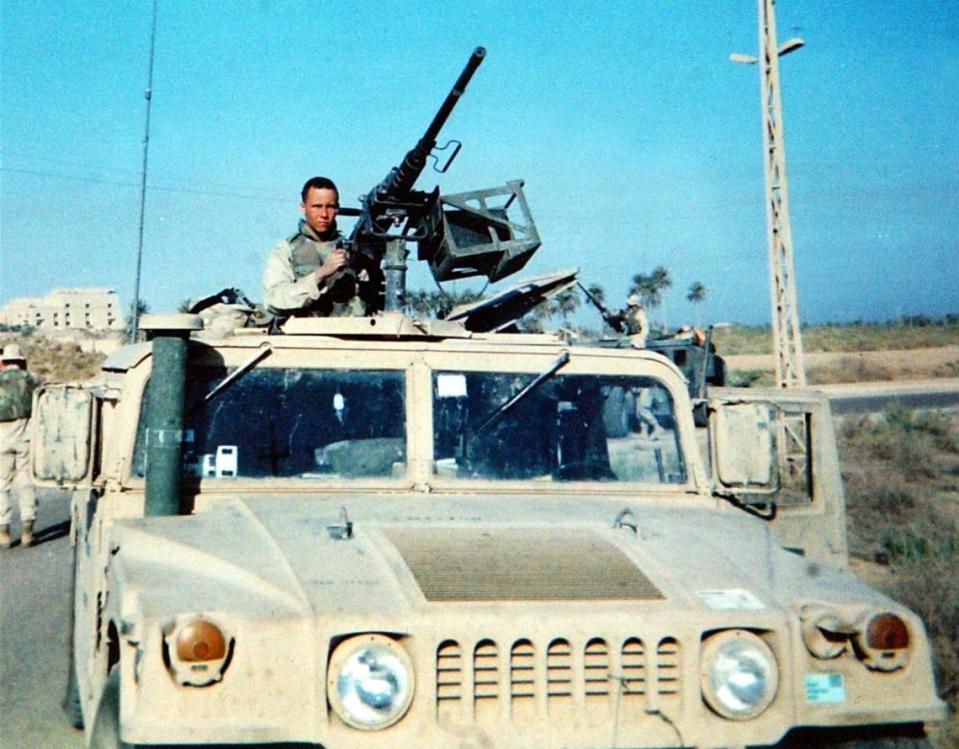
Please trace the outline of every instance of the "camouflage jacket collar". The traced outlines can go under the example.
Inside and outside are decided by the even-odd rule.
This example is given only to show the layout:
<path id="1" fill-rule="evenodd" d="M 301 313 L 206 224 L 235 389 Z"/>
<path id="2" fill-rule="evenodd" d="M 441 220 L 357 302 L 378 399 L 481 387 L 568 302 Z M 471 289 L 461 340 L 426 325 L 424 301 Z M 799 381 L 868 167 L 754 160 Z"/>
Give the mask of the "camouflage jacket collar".
<path id="1" fill-rule="evenodd" d="M 35 379 L 29 372 L 18 367 L 6 367 L 0 371 L 0 383 L 7 383 L 22 379 L 31 382 Z"/>
<path id="2" fill-rule="evenodd" d="M 339 231 L 335 222 L 328 231 L 323 235 L 318 235 L 308 224 L 304 219 L 300 219 L 297 232 L 292 238 L 302 235 L 315 242 L 327 242 L 339 240 L 343 236 Z"/>

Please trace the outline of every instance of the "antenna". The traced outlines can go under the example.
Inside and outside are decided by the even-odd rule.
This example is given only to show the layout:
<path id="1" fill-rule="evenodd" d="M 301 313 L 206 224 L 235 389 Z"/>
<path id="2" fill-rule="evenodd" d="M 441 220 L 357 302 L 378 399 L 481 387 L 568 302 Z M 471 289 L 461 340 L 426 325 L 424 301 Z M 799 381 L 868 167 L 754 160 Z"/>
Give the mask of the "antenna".
<path id="1" fill-rule="evenodd" d="M 146 189 L 152 89 L 156 24 L 157 16 L 157 0 L 153 0 L 147 87 L 144 93 L 146 104 L 145 124 L 143 142 L 143 154 L 141 180 L 139 220 L 134 298 L 131 319 L 130 342 L 137 341 L 140 309 L 140 285 L 142 258 L 144 222 Z"/>

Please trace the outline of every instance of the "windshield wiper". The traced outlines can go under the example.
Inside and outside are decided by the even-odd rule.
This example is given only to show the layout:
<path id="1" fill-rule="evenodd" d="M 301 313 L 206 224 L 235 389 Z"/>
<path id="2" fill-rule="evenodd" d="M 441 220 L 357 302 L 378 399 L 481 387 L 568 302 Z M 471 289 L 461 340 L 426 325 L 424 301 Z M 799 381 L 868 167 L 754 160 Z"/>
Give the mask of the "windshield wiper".
<path id="1" fill-rule="evenodd" d="M 220 382 L 220 383 L 204 396 L 203 400 L 190 410 L 191 416 L 206 406 L 216 397 L 223 392 L 238 379 L 246 373 L 251 370 L 261 361 L 272 353 L 272 344 L 267 341 L 263 341 L 260 345 L 256 353 L 248 360 L 241 365 Z"/>
<path id="2" fill-rule="evenodd" d="M 487 419 L 473 432 L 472 437 L 476 437 L 498 421 L 510 410 L 558 372 L 570 359 L 568 351 L 563 351 L 548 369 L 539 375 L 510 399 L 495 409 Z"/>

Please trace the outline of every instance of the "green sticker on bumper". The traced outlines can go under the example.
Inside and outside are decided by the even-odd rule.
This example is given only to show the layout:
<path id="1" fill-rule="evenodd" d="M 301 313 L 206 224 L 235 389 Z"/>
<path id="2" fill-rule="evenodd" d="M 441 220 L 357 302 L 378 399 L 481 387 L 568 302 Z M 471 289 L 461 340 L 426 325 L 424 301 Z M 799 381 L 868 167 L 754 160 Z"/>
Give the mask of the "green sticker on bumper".
<path id="1" fill-rule="evenodd" d="M 845 702 L 845 688 L 842 674 L 836 673 L 805 674 L 805 692 L 806 702 L 810 704 L 840 704 Z"/>

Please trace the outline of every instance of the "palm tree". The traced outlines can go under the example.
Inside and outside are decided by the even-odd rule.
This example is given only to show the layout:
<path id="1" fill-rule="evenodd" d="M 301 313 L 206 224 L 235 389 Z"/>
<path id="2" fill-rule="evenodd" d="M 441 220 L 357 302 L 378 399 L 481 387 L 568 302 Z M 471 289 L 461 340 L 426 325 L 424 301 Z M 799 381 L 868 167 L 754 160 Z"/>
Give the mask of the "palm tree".
<path id="1" fill-rule="evenodd" d="M 650 275 L 640 273 L 633 276 L 632 280 L 632 284 L 629 289 L 629 294 L 635 294 L 639 297 L 641 306 L 648 309 L 658 307 L 661 302 L 661 295 L 655 283 L 655 279 Z"/>
<path id="2" fill-rule="evenodd" d="M 699 303 L 705 300 L 707 290 L 701 282 L 695 281 L 690 286 L 687 295 L 687 300 L 693 303 Z"/>
<path id="3" fill-rule="evenodd" d="M 663 306 L 662 321 L 662 327 L 666 328 L 667 324 L 666 317 L 664 291 L 672 286 L 672 280 L 666 267 L 661 265 L 654 268 L 650 274 L 639 273 L 633 276 L 632 283 L 628 293 L 639 296 L 641 306 L 648 310 L 654 309 Z"/>
<path id="4" fill-rule="evenodd" d="M 605 291 L 601 285 L 595 283 L 588 286 L 587 290 L 599 303 L 604 304 L 606 300 Z"/>
<path id="5" fill-rule="evenodd" d="M 697 281 L 691 284 L 686 296 L 687 300 L 697 306 L 697 326 L 701 327 L 702 323 L 701 316 L 698 306 L 706 300 L 707 288 L 701 283 Z"/>
<path id="6" fill-rule="evenodd" d="M 599 305 L 599 311 L 602 318 L 602 326 L 601 330 L 605 333 L 613 330 L 602 308 L 606 305 L 606 297 L 604 288 L 599 284 L 594 283 L 584 288 L 588 295 L 587 300 L 590 296 L 594 302 Z"/>
<path id="7" fill-rule="evenodd" d="M 407 308 L 416 315 L 427 316 L 439 319 L 445 318 L 454 307 L 478 300 L 480 296 L 478 292 L 469 289 L 461 291 L 447 291 L 439 289 L 430 291 L 419 289 L 407 293 Z"/>
<path id="8" fill-rule="evenodd" d="M 580 305 L 580 297 L 577 289 L 573 286 L 559 292 L 552 296 L 549 303 L 553 314 L 557 314 L 561 316 L 565 325 L 568 318 Z"/>
<path id="9" fill-rule="evenodd" d="M 544 301 L 535 307 L 523 317 L 520 326 L 521 329 L 527 332 L 533 332 L 537 333 L 542 332 L 548 328 L 552 312 L 549 301 Z"/>
<path id="10" fill-rule="evenodd" d="M 557 314 L 563 319 L 562 327 L 568 330 L 568 318 L 580 305 L 580 296 L 578 290 L 575 286 L 571 286 L 552 296 L 549 301 L 549 305 L 553 314 Z"/>
<path id="11" fill-rule="evenodd" d="M 425 316 L 430 314 L 431 310 L 431 299 L 430 301 L 431 292 L 421 289 L 416 289 L 408 293 L 406 297 L 406 302 L 408 310 L 413 314 L 417 316 Z"/>
<path id="12" fill-rule="evenodd" d="M 662 324 L 664 329 L 668 329 L 665 299 L 665 291 L 672 286 L 672 280 L 666 267 L 661 265 L 654 268 L 652 275 L 652 280 L 660 295 L 663 310 L 662 313 Z"/>

